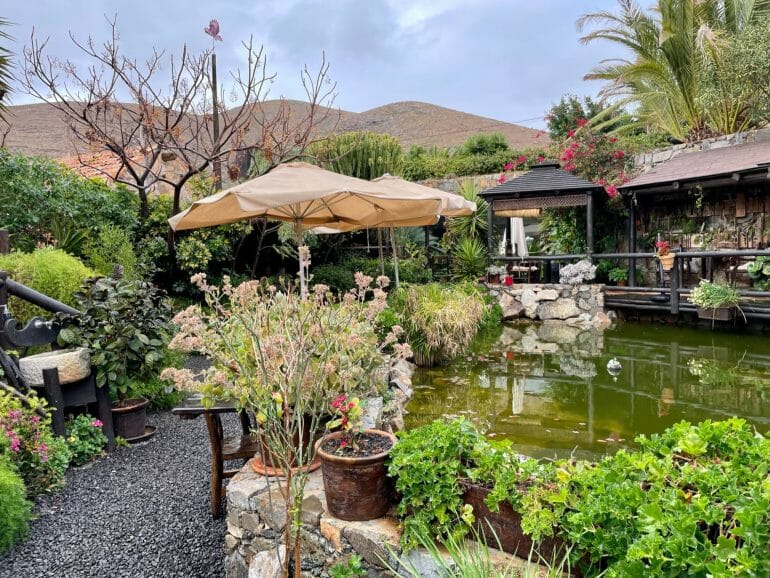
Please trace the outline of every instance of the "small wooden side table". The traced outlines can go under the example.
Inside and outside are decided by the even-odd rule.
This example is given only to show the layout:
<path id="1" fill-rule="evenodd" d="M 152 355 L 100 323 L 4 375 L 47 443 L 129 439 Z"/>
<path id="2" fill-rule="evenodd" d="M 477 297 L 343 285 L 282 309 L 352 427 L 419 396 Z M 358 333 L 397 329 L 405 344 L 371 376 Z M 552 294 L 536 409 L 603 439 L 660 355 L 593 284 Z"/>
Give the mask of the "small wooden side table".
<path id="1" fill-rule="evenodd" d="M 215 519 L 221 516 L 221 502 L 223 494 L 223 479 L 233 477 L 239 470 L 235 469 L 224 470 L 224 462 L 232 460 L 246 460 L 250 459 L 259 452 L 259 443 L 257 439 L 252 433 L 252 423 L 247 411 L 240 411 L 239 416 L 241 424 L 242 435 L 228 437 L 224 436 L 221 418 L 222 414 L 238 412 L 235 406 L 231 401 L 216 402 L 212 408 L 205 408 L 201 403 L 201 398 L 197 396 L 192 396 L 185 399 L 181 405 L 172 409 L 172 414 L 176 415 L 183 419 L 194 419 L 203 415 L 206 421 L 211 449 L 211 514 Z"/>

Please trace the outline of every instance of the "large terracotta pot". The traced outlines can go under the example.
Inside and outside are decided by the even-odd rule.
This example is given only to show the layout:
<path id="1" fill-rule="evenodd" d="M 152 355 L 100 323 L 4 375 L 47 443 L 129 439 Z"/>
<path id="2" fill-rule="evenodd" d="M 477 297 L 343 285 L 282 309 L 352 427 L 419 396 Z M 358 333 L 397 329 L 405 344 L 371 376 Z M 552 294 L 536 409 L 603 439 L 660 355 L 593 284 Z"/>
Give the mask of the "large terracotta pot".
<path id="1" fill-rule="evenodd" d="M 326 442 L 337 442 L 344 432 L 336 432 L 329 434 L 319 441 L 317 452 L 320 457 L 328 512 L 337 518 L 350 521 L 364 521 L 382 517 L 389 509 L 392 490 L 391 482 L 384 462 L 397 439 L 392 434 L 378 430 L 364 430 L 366 434 L 381 436 L 390 441 L 390 447 L 386 450 L 370 456 L 352 457 L 338 455 L 322 449 Z"/>

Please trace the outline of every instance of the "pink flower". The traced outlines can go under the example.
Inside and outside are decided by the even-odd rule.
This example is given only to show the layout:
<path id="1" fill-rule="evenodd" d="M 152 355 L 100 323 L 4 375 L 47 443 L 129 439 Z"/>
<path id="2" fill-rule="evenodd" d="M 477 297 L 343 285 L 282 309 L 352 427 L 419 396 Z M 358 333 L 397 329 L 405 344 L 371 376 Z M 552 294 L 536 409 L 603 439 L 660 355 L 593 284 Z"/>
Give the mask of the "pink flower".
<path id="1" fill-rule="evenodd" d="M 568 132 L 568 138 L 573 138 L 575 135 L 575 130 L 573 129 Z"/>
<path id="2" fill-rule="evenodd" d="M 503 168 L 504 171 L 509 171 L 514 169 L 514 164 L 511 162 L 506 162 Z"/>
<path id="3" fill-rule="evenodd" d="M 497 180 L 498 184 L 502 184 L 506 182 L 506 178 L 504 174 L 501 174 L 498 178 Z"/>
<path id="4" fill-rule="evenodd" d="M 579 119 L 578 118 L 577 125 L 579 127 L 583 127 L 587 125 L 588 121 L 587 119 L 583 118 Z"/>
<path id="5" fill-rule="evenodd" d="M 519 165 L 523 164 L 527 161 L 527 157 L 524 155 L 522 155 L 518 157 L 517 161 L 517 165 Z"/>
<path id="6" fill-rule="evenodd" d="M 544 161 L 545 159 L 546 158 L 542 155 L 539 155 L 537 158 L 537 162 L 540 163 Z"/>
<path id="7" fill-rule="evenodd" d="M 103 426 L 103 422 L 102 421 L 98 419 L 94 419 L 93 421 L 92 419 L 91 425 L 92 427 L 99 428 Z"/>
<path id="8" fill-rule="evenodd" d="M 607 193 L 610 198 L 614 198 L 618 195 L 618 191 L 616 187 L 613 185 L 609 185 L 605 187 Z"/>
<path id="9" fill-rule="evenodd" d="M 332 401 L 331 404 L 332 408 L 336 409 L 340 409 L 347 399 L 345 394 L 342 394 Z"/>
<path id="10" fill-rule="evenodd" d="M 615 143 L 619 140 L 615 137 L 610 137 L 609 140 L 610 143 Z"/>

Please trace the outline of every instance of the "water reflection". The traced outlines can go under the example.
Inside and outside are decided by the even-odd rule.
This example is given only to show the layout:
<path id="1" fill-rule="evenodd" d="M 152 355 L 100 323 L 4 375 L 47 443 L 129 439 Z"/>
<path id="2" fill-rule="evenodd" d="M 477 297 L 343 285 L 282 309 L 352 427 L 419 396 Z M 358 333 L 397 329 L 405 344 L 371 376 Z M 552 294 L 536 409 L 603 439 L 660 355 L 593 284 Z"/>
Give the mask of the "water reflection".
<path id="1" fill-rule="evenodd" d="M 482 338 L 470 354 L 446 367 L 419 370 L 414 378 L 416 397 L 409 405 L 408 428 L 442 416 L 465 415 L 495 436 L 510 438 L 522 453 L 537 456 L 567 456 L 592 457 L 631 445 L 636 433 L 656 433 L 684 418 L 694 422 L 740 415 L 764 432 L 770 429 L 770 357 L 767 338 L 653 326 L 627 324 L 603 333 L 556 324 L 510 325 Z M 620 371 L 608 371 L 608 362 L 617 360 Z"/>

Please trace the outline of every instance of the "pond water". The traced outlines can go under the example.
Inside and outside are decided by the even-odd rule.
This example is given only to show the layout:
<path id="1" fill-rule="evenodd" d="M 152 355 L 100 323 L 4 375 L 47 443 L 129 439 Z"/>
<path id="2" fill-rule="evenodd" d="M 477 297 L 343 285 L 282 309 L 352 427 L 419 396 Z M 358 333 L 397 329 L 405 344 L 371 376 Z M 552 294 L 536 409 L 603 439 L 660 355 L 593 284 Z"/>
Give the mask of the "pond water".
<path id="1" fill-rule="evenodd" d="M 510 439 L 518 452 L 536 457 L 567 457 L 595 458 L 623 447 L 632 447 L 635 435 L 657 433 L 683 419 L 694 422 L 740 416 L 764 433 L 770 430 L 770 338 L 754 335 L 739 335 L 700 329 L 687 329 L 658 325 L 624 324 L 604 332 L 585 331 L 561 325 L 529 324 L 502 327 L 479 337 L 468 355 L 442 367 L 418 369 L 414 376 L 415 397 L 408 405 L 407 428 L 413 428 L 441 417 L 464 416 L 480 425 L 491 437 Z M 621 364 L 616 377 L 608 371 L 608 361 L 615 359 Z"/>

